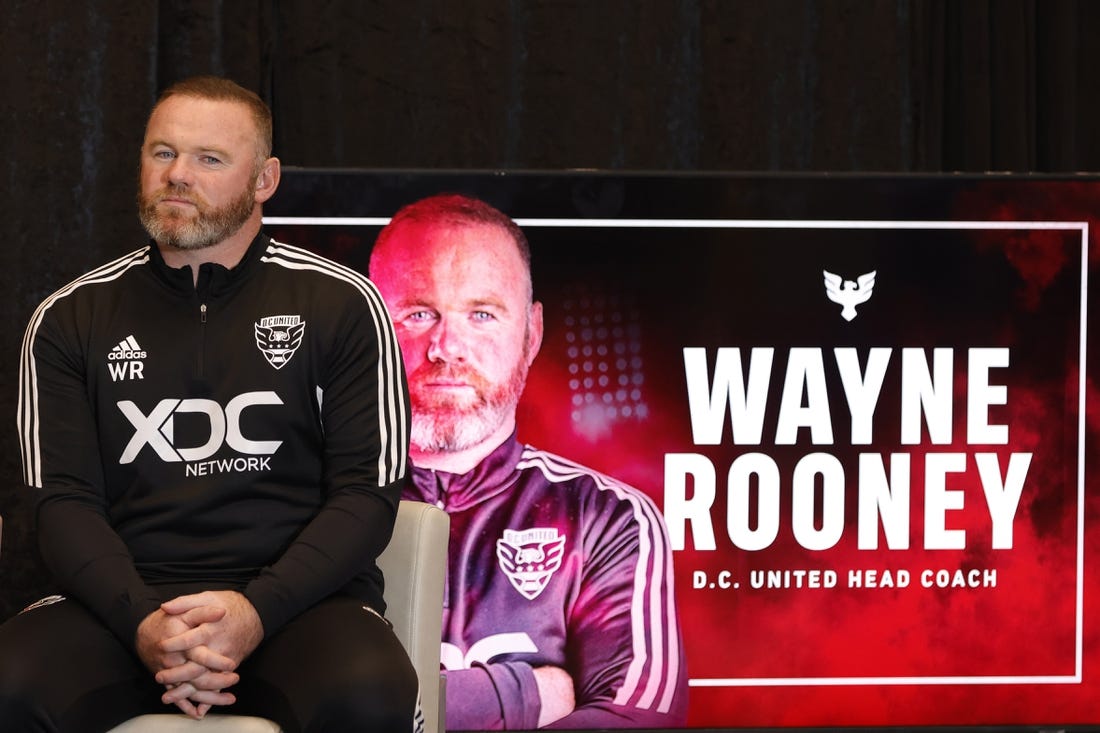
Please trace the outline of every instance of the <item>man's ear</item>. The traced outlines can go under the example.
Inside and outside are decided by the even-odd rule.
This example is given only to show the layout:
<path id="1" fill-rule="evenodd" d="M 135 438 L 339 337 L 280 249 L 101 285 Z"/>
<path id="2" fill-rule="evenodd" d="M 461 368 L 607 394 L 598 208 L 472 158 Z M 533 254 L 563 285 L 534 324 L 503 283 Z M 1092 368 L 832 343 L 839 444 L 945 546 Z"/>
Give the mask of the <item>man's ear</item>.
<path id="1" fill-rule="evenodd" d="M 257 203 L 263 203 L 270 199 L 274 194 L 278 186 L 281 175 L 281 164 L 278 158 L 272 157 L 267 159 L 261 167 L 256 180 L 256 184 L 255 199 Z"/>
<path id="2" fill-rule="evenodd" d="M 538 353 L 542 342 L 544 326 L 542 305 L 540 301 L 535 301 L 531 304 L 530 311 L 529 326 L 527 336 L 527 366 L 530 367 Z"/>

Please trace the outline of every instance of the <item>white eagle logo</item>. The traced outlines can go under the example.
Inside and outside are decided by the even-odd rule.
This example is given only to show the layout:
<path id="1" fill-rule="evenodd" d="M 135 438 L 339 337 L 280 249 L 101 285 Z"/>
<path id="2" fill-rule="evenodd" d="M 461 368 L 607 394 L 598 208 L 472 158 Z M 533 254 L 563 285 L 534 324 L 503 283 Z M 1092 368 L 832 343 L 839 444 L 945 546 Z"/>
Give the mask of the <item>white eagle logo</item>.
<path id="1" fill-rule="evenodd" d="M 843 306 L 841 316 L 850 322 L 857 316 L 856 306 L 866 302 L 872 295 L 877 270 L 858 276 L 857 281 L 844 280 L 838 275 L 823 270 L 825 288 L 827 296 L 830 300 Z"/>
<path id="2" fill-rule="evenodd" d="M 291 358 L 302 342 L 306 323 L 299 316 L 293 315 L 264 317 L 255 323 L 255 335 L 257 346 L 270 365 L 280 370 Z"/>
<path id="3" fill-rule="evenodd" d="M 566 537 L 553 528 L 533 528 L 519 531 L 505 529 L 502 538 L 497 541 L 497 555 L 499 566 L 519 593 L 529 600 L 533 600 L 541 594 L 554 572 L 560 568 L 563 560 L 563 549 Z"/>

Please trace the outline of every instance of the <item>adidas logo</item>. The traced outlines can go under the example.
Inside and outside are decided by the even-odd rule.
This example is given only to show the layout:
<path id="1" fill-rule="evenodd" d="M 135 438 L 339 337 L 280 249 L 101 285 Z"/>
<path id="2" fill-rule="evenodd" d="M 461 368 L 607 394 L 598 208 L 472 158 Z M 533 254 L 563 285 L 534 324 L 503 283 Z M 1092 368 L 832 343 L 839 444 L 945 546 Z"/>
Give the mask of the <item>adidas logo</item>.
<path id="1" fill-rule="evenodd" d="M 109 351 L 107 367 L 113 381 L 132 379 L 143 379 L 143 369 L 144 365 L 142 360 L 146 358 L 147 354 L 140 346 L 131 334 Z"/>

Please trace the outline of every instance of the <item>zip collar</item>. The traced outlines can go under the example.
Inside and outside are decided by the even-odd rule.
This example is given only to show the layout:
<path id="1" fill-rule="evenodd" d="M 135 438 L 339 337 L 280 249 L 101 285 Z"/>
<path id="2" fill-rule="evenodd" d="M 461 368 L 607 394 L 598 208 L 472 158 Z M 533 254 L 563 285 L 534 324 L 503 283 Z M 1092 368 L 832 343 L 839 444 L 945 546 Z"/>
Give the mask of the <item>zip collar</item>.
<path id="1" fill-rule="evenodd" d="M 185 265 L 179 268 L 170 267 L 164 260 L 158 244 L 151 240 L 149 246 L 149 253 L 153 271 L 170 289 L 189 296 L 197 292 L 206 295 L 216 297 L 233 291 L 248 279 L 249 274 L 259 266 L 261 254 L 270 246 L 271 239 L 261 230 L 251 242 L 240 262 L 231 269 L 216 263 L 204 263 L 199 266 L 199 273 L 196 285 L 190 266 Z"/>
<path id="2" fill-rule="evenodd" d="M 415 493 L 415 498 L 441 507 L 449 511 L 461 511 L 484 501 L 513 487 L 518 479 L 519 474 L 516 468 L 525 446 L 517 441 L 515 431 L 504 442 L 472 469 L 465 473 L 455 473 L 413 466 L 411 473 L 411 484 L 406 491 Z"/>

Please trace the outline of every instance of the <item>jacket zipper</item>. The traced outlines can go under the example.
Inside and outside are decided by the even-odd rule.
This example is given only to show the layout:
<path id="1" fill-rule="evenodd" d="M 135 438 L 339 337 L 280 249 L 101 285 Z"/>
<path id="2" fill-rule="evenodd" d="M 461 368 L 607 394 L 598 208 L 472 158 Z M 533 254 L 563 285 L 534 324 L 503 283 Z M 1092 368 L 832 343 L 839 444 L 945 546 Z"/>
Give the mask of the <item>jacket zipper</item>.
<path id="1" fill-rule="evenodd" d="M 435 503 L 440 509 L 447 510 L 447 490 L 434 468 L 431 469 L 434 482 L 438 491 L 438 495 Z M 443 602 L 445 613 L 445 619 L 449 614 L 449 610 L 451 606 L 450 599 L 450 572 L 448 566 L 444 573 L 444 583 Z M 446 626 L 446 619 L 443 625 Z"/>
<path id="2" fill-rule="evenodd" d="M 199 307 L 200 317 L 200 331 L 198 349 L 198 377 L 203 379 L 204 375 L 205 334 L 207 319 L 207 305 L 201 302 Z"/>

